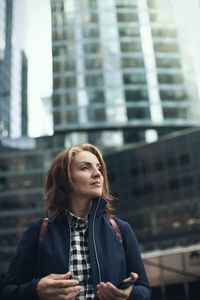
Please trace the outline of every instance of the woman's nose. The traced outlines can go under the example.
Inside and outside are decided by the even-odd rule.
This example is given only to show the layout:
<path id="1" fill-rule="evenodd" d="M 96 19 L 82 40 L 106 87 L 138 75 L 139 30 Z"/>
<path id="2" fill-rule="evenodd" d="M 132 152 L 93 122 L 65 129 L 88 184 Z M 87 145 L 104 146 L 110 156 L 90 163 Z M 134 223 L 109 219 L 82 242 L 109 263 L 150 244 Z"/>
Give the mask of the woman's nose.
<path id="1" fill-rule="evenodd" d="M 94 173 L 94 177 L 100 177 L 101 175 L 101 173 L 99 169 L 95 169 L 93 175 Z"/>

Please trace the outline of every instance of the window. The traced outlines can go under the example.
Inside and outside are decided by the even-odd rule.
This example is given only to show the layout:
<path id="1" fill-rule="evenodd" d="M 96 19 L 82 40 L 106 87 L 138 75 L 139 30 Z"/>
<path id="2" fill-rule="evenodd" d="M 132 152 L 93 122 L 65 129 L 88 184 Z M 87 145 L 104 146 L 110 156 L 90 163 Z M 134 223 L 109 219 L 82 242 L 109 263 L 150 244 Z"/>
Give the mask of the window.
<path id="1" fill-rule="evenodd" d="M 163 170 L 164 166 L 164 165 L 163 161 L 156 161 L 154 165 L 155 169 L 155 171 L 159 171 Z"/>
<path id="2" fill-rule="evenodd" d="M 142 57 L 131 58 L 127 57 L 123 57 L 121 60 L 122 68 L 134 68 L 139 67 L 144 68 L 144 61 Z"/>
<path id="3" fill-rule="evenodd" d="M 135 90 L 125 90 L 125 97 L 127 102 L 132 102 L 144 100 L 148 101 L 148 93 L 146 89 L 137 89 Z"/>
<path id="4" fill-rule="evenodd" d="M 142 50 L 141 48 L 141 44 L 137 42 L 125 42 L 127 43 L 122 43 L 120 44 L 121 50 L 121 52 L 125 52 L 126 53 L 131 52 L 129 53 L 136 52 L 140 52 L 140 54 Z"/>
<path id="5" fill-rule="evenodd" d="M 132 177 L 138 177 L 140 175 L 140 171 L 138 167 L 133 167 L 130 169 L 130 173 Z"/>
<path id="6" fill-rule="evenodd" d="M 180 185 L 179 181 L 177 180 L 179 179 L 174 178 L 172 179 L 170 179 L 169 182 L 169 187 L 172 191 L 173 190 L 179 189 Z"/>
<path id="7" fill-rule="evenodd" d="M 187 153 L 185 154 L 180 155 L 179 160 L 180 160 L 180 164 L 183 165 L 188 165 L 190 162 L 190 158 L 188 154 Z"/>

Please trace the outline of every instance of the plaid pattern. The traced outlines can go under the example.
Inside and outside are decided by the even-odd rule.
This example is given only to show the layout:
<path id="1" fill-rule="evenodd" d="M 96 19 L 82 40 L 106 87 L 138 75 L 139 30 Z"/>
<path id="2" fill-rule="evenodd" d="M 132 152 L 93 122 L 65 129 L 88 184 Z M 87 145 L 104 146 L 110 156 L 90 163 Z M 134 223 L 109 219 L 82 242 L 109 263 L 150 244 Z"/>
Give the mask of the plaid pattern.
<path id="1" fill-rule="evenodd" d="M 88 241 L 88 220 L 85 221 L 81 218 L 76 216 L 71 213 L 68 213 L 69 218 L 71 227 L 71 249 L 70 266 L 70 270 L 72 273 L 72 278 L 79 280 L 81 288 L 79 295 L 74 299 L 78 300 L 91 300 L 95 299 L 95 297 L 92 282 L 92 275 L 89 256 Z"/>

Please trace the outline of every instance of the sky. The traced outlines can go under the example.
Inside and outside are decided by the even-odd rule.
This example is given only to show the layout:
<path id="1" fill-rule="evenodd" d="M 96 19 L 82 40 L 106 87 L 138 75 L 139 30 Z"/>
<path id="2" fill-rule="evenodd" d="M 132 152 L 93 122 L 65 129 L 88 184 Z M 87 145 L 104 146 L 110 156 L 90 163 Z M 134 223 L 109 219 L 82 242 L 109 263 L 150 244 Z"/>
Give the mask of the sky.
<path id="1" fill-rule="evenodd" d="M 26 1 L 25 0 L 27 12 L 27 40 L 28 72 L 29 117 L 29 135 L 33 137 L 48 134 L 52 134 L 52 131 L 41 103 L 41 98 L 50 96 L 52 92 L 52 70 L 51 47 L 51 25 L 50 0 L 30 0 Z M 200 93 L 200 36 L 199 32 L 200 24 L 200 0 L 190 0 L 186 1 L 180 0 L 171 0 L 171 3 L 175 10 L 177 23 L 186 29 L 187 34 L 189 41 L 188 46 L 194 58 L 194 69 L 196 74 L 199 79 L 198 81 L 199 87 L 199 95 Z M 166 0 L 161 0 L 167 4 Z"/>
<path id="2" fill-rule="evenodd" d="M 50 4 L 50 0 L 29 0 L 26 2 L 27 16 L 27 45 L 28 67 L 28 77 L 29 115 L 29 133 L 31 137 L 47 134 L 51 134 L 52 132 L 49 126 L 47 118 L 42 106 L 41 101 L 41 97 L 49 97 L 52 92 L 52 70 L 51 47 L 51 23 Z"/>

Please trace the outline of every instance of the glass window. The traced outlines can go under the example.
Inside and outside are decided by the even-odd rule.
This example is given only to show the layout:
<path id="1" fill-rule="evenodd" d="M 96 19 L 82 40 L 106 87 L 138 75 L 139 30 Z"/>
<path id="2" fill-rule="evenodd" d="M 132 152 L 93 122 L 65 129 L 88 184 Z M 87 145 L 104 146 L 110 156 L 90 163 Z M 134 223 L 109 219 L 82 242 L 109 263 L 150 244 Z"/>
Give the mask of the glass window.
<path id="1" fill-rule="evenodd" d="M 96 0 L 81 0 L 80 3 L 82 9 L 94 9 L 98 8 L 98 1 Z"/>
<path id="2" fill-rule="evenodd" d="M 93 12 L 88 10 L 89 11 L 83 11 L 81 15 L 82 22 L 85 23 L 97 23 L 98 21 L 98 14 L 97 12 Z"/>
<path id="3" fill-rule="evenodd" d="M 102 59 L 100 58 L 85 58 L 85 66 L 86 70 L 89 69 L 98 69 L 102 68 Z"/>
<path id="4" fill-rule="evenodd" d="M 181 90 L 160 90 L 160 96 L 162 100 L 177 101 L 187 100 L 189 97 L 186 92 L 187 91 Z"/>
<path id="5" fill-rule="evenodd" d="M 120 37 L 131 37 L 140 36 L 140 34 L 139 27 L 133 27 L 127 26 L 129 27 L 120 27 L 119 29 L 119 33 Z"/>
<path id="6" fill-rule="evenodd" d="M 193 182 L 193 177 L 189 176 L 187 176 L 183 178 L 182 181 L 184 187 L 185 187 L 193 185 L 194 181 Z"/>
<path id="7" fill-rule="evenodd" d="M 139 175 L 140 177 L 140 171 L 139 167 L 132 167 L 130 170 L 130 174 L 132 177 L 136 177 L 136 179 Z"/>
<path id="8" fill-rule="evenodd" d="M 128 74 L 124 73 L 123 76 L 123 80 L 125 85 L 135 84 L 146 83 L 146 76 L 145 74 L 137 73 L 132 73 Z"/>
<path id="9" fill-rule="evenodd" d="M 132 7 L 130 8 L 134 7 L 137 7 L 137 0 L 116 0 L 116 7 L 119 8 L 127 8 Z"/>
<path id="10" fill-rule="evenodd" d="M 125 42 L 127 43 L 121 43 L 120 45 L 122 53 L 123 52 L 140 52 L 142 51 L 141 44 L 137 42 L 136 43 L 132 42 L 131 43 Z"/>
<path id="11" fill-rule="evenodd" d="M 78 121 L 78 111 L 77 107 L 73 108 L 72 108 L 67 111 L 62 111 L 54 112 L 54 117 L 55 127 L 57 124 L 59 125 L 71 123 L 77 123 Z M 61 108 L 62 110 L 62 107 Z"/>
<path id="12" fill-rule="evenodd" d="M 167 166 L 170 168 L 175 168 L 176 166 L 176 159 L 173 157 L 171 157 L 167 159 Z"/>
<path id="13" fill-rule="evenodd" d="M 61 40 L 67 41 L 65 40 L 70 41 L 74 41 L 74 31 L 72 27 L 71 31 L 68 27 L 68 30 L 59 30 L 55 31 L 55 29 L 52 33 L 52 37 L 53 41 L 63 41 Z"/>
<path id="14" fill-rule="evenodd" d="M 156 62 L 158 69 L 159 67 L 162 68 L 181 68 L 181 64 L 179 59 L 175 58 L 163 58 L 165 57 L 160 58 L 156 57 Z"/>
<path id="15" fill-rule="evenodd" d="M 100 121 L 105 121 L 106 119 L 105 108 L 103 107 L 97 107 L 90 105 L 88 108 L 88 117 L 89 121 L 95 121 L 93 122 Z"/>
<path id="16" fill-rule="evenodd" d="M 146 89 L 145 88 L 143 89 L 129 90 L 125 90 L 125 97 L 127 102 L 134 102 L 144 100 L 148 101 L 148 93 Z"/>
<path id="17" fill-rule="evenodd" d="M 99 29 L 98 27 L 94 27 L 92 28 L 84 26 L 82 29 L 83 33 L 83 37 L 86 38 L 98 38 L 99 36 Z"/>
<path id="18" fill-rule="evenodd" d="M 181 166 L 182 165 L 188 165 L 190 163 L 190 159 L 189 154 L 185 153 L 186 154 L 181 154 L 179 158 Z"/>
<path id="19" fill-rule="evenodd" d="M 135 108 L 129 107 L 127 110 L 127 112 L 128 120 L 145 119 L 149 119 L 150 117 L 150 115 L 149 108 L 137 108 L 139 107 Z"/>
<path id="20" fill-rule="evenodd" d="M 105 101 L 104 96 L 104 92 L 102 91 L 88 91 L 88 96 L 90 104 L 91 103 L 102 103 L 102 105 Z"/>
<path id="21" fill-rule="evenodd" d="M 138 22 L 138 15 L 136 13 L 130 12 L 118 12 L 117 14 L 117 18 L 119 22 Z"/>
<path id="22" fill-rule="evenodd" d="M 175 108 L 169 107 L 163 107 L 163 112 L 164 118 L 169 119 L 177 119 L 181 118 L 186 119 L 188 118 L 188 110 L 187 108 L 179 107 L 178 111 L 176 106 Z"/>
<path id="23" fill-rule="evenodd" d="M 164 37 L 162 36 L 169 37 L 175 37 L 173 38 L 177 37 L 177 33 L 175 28 L 165 28 L 167 27 L 160 28 L 156 28 L 158 27 L 150 29 L 152 30 L 152 35 L 156 37 Z"/>
<path id="24" fill-rule="evenodd" d="M 83 49 L 84 47 L 84 52 L 87 54 L 93 53 L 97 53 L 98 54 L 102 52 L 102 48 L 100 44 L 98 43 L 89 43 L 91 44 L 87 43 L 89 44 L 84 44 Z"/>
<path id="25" fill-rule="evenodd" d="M 175 51 L 175 53 L 179 52 L 179 49 L 178 44 L 174 43 L 154 43 L 154 47 L 155 51 L 159 53 L 166 52 L 170 52 L 174 53 Z"/>
<path id="26" fill-rule="evenodd" d="M 54 95 L 53 97 L 54 107 L 59 106 L 57 107 L 64 105 L 64 106 L 67 105 L 71 104 L 76 105 L 77 101 L 77 96 L 76 92 L 72 93 L 66 93 L 63 95 Z"/>
<path id="27" fill-rule="evenodd" d="M 54 89 L 67 88 L 75 88 L 76 86 L 76 77 L 72 76 L 72 77 L 67 76 L 69 77 L 66 77 L 54 78 L 53 82 L 54 88 Z"/>
<path id="28" fill-rule="evenodd" d="M 182 74 L 170 74 L 164 73 L 166 74 L 158 74 L 158 82 L 161 84 L 183 84 L 184 81 L 183 76 Z"/>
<path id="29" fill-rule="evenodd" d="M 160 6 L 160 2 L 162 1 L 158 0 L 148 0 L 148 7 L 153 8 L 159 8 Z"/>
<path id="30" fill-rule="evenodd" d="M 140 67 L 144 67 L 144 61 L 142 57 L 133 58 L 123 57 L 121 60 L 122 68 L 129 68 Z"/>
<path id="31" fill-rule="evenodd" d="M 180 185 L 179 180 L 177 178 L 173 178 L 169 180 L 169 188 L 172 190 L 179 189 Z"/>
<path id="32" fill-rule="evenodd" d="M 85 80 L 86 86 L 96 87 L 101 86 L 102 88 L 103 84 L 103 78 L 102 74 L 93 74 L 91 75 L 87 75 L 85 76 Z"/>
<path id="33" fill-rule="evenodd" d="M 53 63 L 53 69 L 54 73 L 66 71 L 74 71 L 75 69 L 75 62 L 73 58 L 70 58 L 65 60 L 55 61 Z"/>

